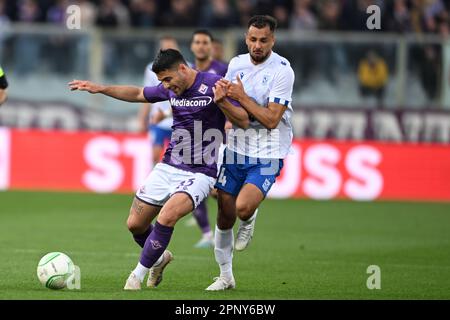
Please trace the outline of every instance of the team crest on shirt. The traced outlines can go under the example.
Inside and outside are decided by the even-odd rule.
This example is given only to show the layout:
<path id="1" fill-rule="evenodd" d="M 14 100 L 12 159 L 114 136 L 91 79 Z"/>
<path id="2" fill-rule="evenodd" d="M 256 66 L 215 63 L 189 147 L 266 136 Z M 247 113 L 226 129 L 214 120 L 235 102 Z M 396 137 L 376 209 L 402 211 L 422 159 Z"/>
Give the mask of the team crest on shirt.
<path id="1" fill-rule="evenodd" d="M 201 84 L 198 90 L 200 93 L 205 94 L 207 92 L 208 88 L 208 86 L 204 84 Z"/>
<path id="2" fill-rule="evenodd" d="M 240 74 L 240 75 L 241 80 L 244 76 L 244 73 L 242 71 Z"/>
<path id="3" fill-rule="evenodd" d="M 264 75 L 262 81 L 262 85 L 266 85 L 269 79 L 269 75 Z"/>

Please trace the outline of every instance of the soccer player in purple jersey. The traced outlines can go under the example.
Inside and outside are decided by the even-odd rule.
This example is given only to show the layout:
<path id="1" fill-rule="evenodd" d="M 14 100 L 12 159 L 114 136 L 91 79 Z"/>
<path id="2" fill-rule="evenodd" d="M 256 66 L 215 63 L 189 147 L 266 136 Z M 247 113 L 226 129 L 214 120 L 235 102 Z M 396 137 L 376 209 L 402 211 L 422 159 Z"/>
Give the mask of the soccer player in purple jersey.
<path id="1" fill-rule="evenodd" d="M 152 139 L 152 143 L 153 165 L 159 162 L 167 140 L 170 140 L 172 133 L 172 126 L 173 120 L 171 114 L 170 101 L 163 101 L 154 104 L 144 103 L 139 113 L 139 118 L 141 125 L 141 130 L 148 130 Z M 213 233 L 209 221 L 207 208 L 205 199 L 192 213 L 193 226 L 198 225 L 202 233 L 202 237 L 195 245 L 196 248 L 210 248 L 214 247 Z M 178 50 L 179 46 L 177 40 L 171 36 L 164 36 L 159 40 L 160 49 L 164 50 L 169 49 L 174 49 Z M 144 81 L 144 86 L 154 86 L 159 84 L 156 74 L 151 69 L 153 61 L 146 67 Z M 149 119 L 151 124 L 148 127 Z"/>
<path id="2" fill-rule="evenodd" d="M 167 248 L 177 221 L 195 209 L 208 194 L 213 187 L 217 173 L 217 151 L 224 134 L 225 115 L 236 125 L 245 128 L 250 124 L 247 112 L 226 98 L 226 92 L 223 86 L 215 87 L 215 83 L 222 77 L 214 74 L 199 72 L 189 67 L 179 51 L 172 49 L 160 51 L 152 67 L 161 83 L 157 86 L 140 88 L 131 86 L 105 86 L 87 81 L 75 80 L 69 83 L 70 90 L 86 91 L 93 94 L 100 93 L 117 99 L 130 102 L 154 102 L 170 100 L 173 116 L 173 132 L 171 140 L 161 163 L 157 164 L 136 193 L 129 214 L 127 225 L 135 240 L 142 248 L 140 260 L 126 281 L 124 290 L 140 290 L 145 276 L 149 273 L 147 287 L 157 287 L 162 280 L 163 271 L 173 258 L 172 253 Z M 153 226 L 151 222 L 158 216 Z"/>

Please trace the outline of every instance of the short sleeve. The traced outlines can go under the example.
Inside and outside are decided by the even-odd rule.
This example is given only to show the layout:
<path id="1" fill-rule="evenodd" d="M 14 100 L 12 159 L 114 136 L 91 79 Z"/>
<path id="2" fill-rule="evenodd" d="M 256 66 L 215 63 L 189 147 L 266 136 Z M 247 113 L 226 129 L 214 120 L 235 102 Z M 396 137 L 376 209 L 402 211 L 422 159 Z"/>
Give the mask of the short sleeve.
<path id="1" fill-rule="evenodd" d="M 291 104 L 292 100 L 292 96 L 293 88 L 295 77 L 294 73 L 291 67 L 288 65 L 286 66 L 280 66 L 280 70 L 275 77 L 269 92 L 269 102 L 273 102 L 292 108 Z"/>
<path id="2" fill-rule="evenodd" d="M 169 100 L 170 98 L 169 94 L 169 90 L 165 89 L 163 85 L 159 84 L 160 85 L 149 87 L 144 87 L 143 93 L 145 98 L 148 102 L 152 103 Z"/>
<path id="3" fill-rule="evenodd" d="M 229 81 L 233 81 L 234 78 L 235 80 L 235 74 L 234 70 L 235 70 L 234 66 L 235 66 L 237 61 L 235 60 L 237 59 L 236 57 L 232 59 L 231 60 L 229 64 L 226 72 L 224 78 Z"/>

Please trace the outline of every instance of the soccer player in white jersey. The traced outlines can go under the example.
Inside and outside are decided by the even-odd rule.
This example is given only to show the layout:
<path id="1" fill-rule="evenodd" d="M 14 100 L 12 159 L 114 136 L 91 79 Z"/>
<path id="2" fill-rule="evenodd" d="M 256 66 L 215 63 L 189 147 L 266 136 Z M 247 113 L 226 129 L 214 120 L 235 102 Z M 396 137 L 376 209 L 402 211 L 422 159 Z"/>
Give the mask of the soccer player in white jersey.
<path id="1" fill-rule="evenodd" d="M 294 80 L 295 76 L 289 62 L 283 57 L 272 51 L 275 41 L 274 33 L 277 22 L 273 17 L 258 14 L 249 20 L 246 41 L 249 53 L 237 56 L 230 61 L 226 77 L 215 85 L 224 87 L 228 97 L 238 102 L 249 113 L 250 126 L 244 130 L 235 129 L 229 132 L 227 146 L 215 187 L 218 189 L 218 215 L 215 233 L 215 258 L 220 267 L 220 276 L 205 290 L 212 291 L 224 290 L 236 287 L 232 270 L 233 248 L 233 227 L 237 215 L 244 224 L 239 228 L 242 235 L 249 241 L 252 235 L 255 218 L 255 211 L 266 196 L 283 166 L 283 160 L 289 152 L 293 136 L 290 120 L 293 111 L 291 104 Z"/>

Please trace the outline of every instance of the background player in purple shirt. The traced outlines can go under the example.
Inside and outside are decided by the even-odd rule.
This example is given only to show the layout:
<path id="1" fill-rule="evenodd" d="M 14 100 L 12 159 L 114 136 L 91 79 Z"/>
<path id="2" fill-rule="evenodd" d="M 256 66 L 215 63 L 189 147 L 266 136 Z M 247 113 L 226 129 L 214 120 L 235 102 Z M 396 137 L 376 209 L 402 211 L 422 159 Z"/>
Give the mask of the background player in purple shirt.
<path id="1" fill-rule="evenodd" d="M 223 87 L 214 87 L 220 76 L 208 73 L 199 72 L 189 67 L 181 54 L 176 49 L 161 50 L 154 62 L 152 68 L 161 82 L 159 86 L 142 88 L 130 86 L 105 86 L 87 81 L 75 80 L 69 83 L 70 89 L 99 93 L 121 100 L 132 102 L 155 102 L 169 100 L 172 106 L 173 120 L 173 133 L 169 146 L 166 150 L 162 163 L 157 164 L 136 193 L 127 222 L 128 227 L 137 243 L 143 248 L 139 262 L 126 281 L 124 290 L 141 290 L 141 284 L 148 272 L 147 286 L 156 287 L 162 280 L 163 270 L 173 258 L 172 253 L 166 249 L 170 241 L 176 222 L 189 213 L 207 196 L 214 184 L 217 173 L 217 151 L 224 134 L 225 115 L 234 123 L 241 127 L 249 127 L 248 113 L 242 108 L 234 106 L 226 97 L 226 93 Z M 154 226 L 151 222 L 158 216 Z"/>
<path id="2" fill-rule="evenodd" d="M 213 36 L 208 30 L 198 30 L 193 33 L 191 41 L 191 50 L 194 55 L 195 59 L 194 67 L 196 70 L 219 75 L 223 77 L 225 76 L 227 69 L 227 64 L 220 61 L 217 61 L 212 58 L 213 45 L 212 47 Z M 214 236 L 209 223 L 207 204 L 207 199 L 205 199 L 196 209 L 193 213 L 193 216 L 200 227 L 202 231 L 202 238 L 196 243 L 195 247 L 200 248 L 210 248 L 214 247 Z M 187 225 L 190 226 L 195 225 L 195 221 L 187 220 Z"/>
<path id="3" fill-rule="evenodd" d="M 213 45 L 212 47 L 213 38 L 212 34 L 207 30 L 198 30 L 193 33 L 191 44 L 191 50 L 195 57 L 195 63 L 194 68 L 200 71 L 207 72 L 220 75 L 224 77 L 228 69 L 228 65 L 222 61 L 214 60 L 212 55 L 213 51 Z"/>

